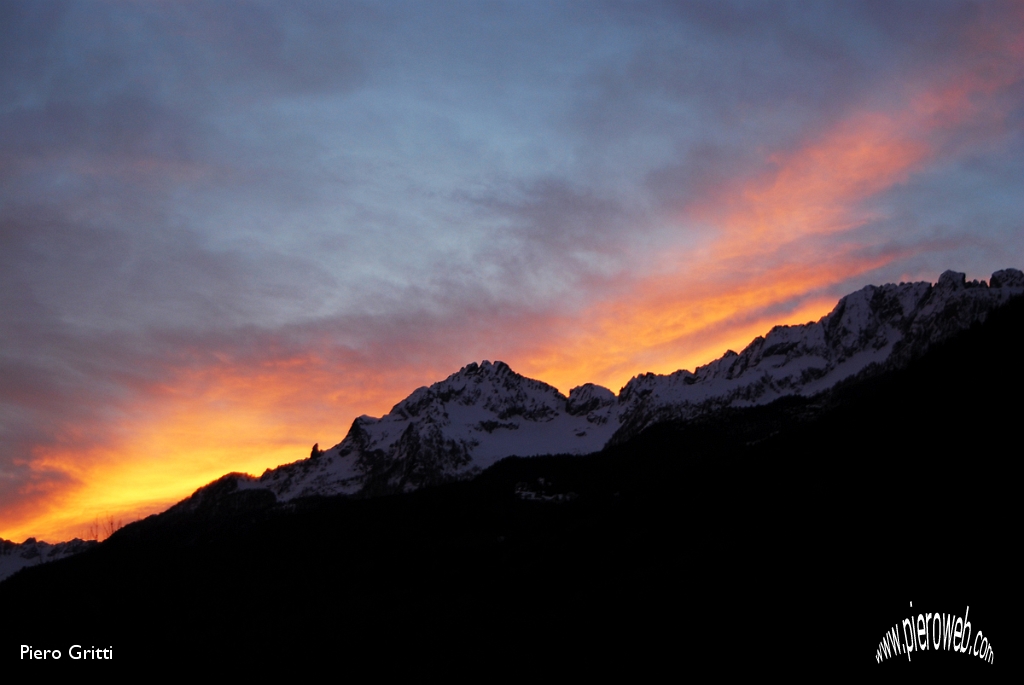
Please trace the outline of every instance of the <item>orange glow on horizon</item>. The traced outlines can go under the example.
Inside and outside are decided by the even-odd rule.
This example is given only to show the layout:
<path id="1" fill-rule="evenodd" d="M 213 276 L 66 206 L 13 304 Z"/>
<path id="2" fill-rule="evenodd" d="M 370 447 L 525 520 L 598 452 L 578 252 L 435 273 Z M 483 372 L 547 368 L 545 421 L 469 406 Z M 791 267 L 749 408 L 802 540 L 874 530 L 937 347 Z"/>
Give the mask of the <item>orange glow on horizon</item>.
<path id="1" fill-rule="evenodd" d="M 618 391 L 632 376 L 649 371 L 664 373 L 708 363 L 728 349 L 739 350 L 777 324 L 796 324 L 819 319 L 836 305 L 832 289 L 908 256 L 910 248 L 876 249 L 856 232 L 874 218 L 863 204 L 874 196 L 908 180 L 938 153 L 923 134 L 994 115 L 978 105 L 978 99 L 1020 79 L 1020 65 L 957 76 L 930 90 L 909 94 L 905 108 L 893 112 L 857 111 L 797 149 L 772 155 L 773 169 L 733 193 L 689 208 L 674 219 L 681 232 L 693 225 L 714 227 L 699 246 L 661 253 L 647 275 L 573 316 L 517 321 L 522 342 L 506 342 L 499 355 L 519 373 L 548 382 L 566 393 L 577 384 L 591 381 Z M 314 441 L 327 448 L 341 440 L 356 415 L 382 415 L 418 386 L 439 380 L 455 370 L 442 365 L 464 353 L 459 349 L 440 349 L 428 365 L 411 362 L 386 368 L 331 358 L 329 341 L 318 341 L 325 352 L 257 361 L 219 360 L 204 368 L 177 371 L 172 382 L 150 389 L 109 433 L 111 437 L 83 445 L 74 440 L 76 426 L 64 426 L 67 437 L 61 444 L 36 451 L 28 460 L 33 471 L 63 474 L 62 482 L 22 503 L 0 508 L 0 536 L 18 541 L 30 536 L 53 541 L 85 536 L 91 524 L 110 516 L 127 522 L 162 510 L 231 470 L 253 474 L 306 457 Z M 1012 36 L 1014 55 L 1024 54 L 1021 36 Z"/>
<path id="2" fill-rule="evenodd" d="M 268 362 L 256 368 L 229 365 L 179 375 L 173 386 L 153 389 L 150 399 L 110 429 L 111 440 L 82 449 L 72 434 L 59 446 L 39 451 L 29 460 L 32 471 L 59 473 L 65 477 L 62 487 L 51 487 L 35 505 L 4 509 L 0 537 L 20 541 L 31 536 L 51 542 L 85 536 L 110 517 L 127 523 L 164 510 L 204 485 L 232 471 L 260 475 L 264 470 L 306 458 L 314 441 L 327 448 L 341 440 L 355 416 L 366 413 L 382 415 L 402 396 L 414 389 L 400 369 L 389 375 L 358 370 L 330 369 L 314 357 Z M 348 379 L 340 388 L 334 381 Z"/>

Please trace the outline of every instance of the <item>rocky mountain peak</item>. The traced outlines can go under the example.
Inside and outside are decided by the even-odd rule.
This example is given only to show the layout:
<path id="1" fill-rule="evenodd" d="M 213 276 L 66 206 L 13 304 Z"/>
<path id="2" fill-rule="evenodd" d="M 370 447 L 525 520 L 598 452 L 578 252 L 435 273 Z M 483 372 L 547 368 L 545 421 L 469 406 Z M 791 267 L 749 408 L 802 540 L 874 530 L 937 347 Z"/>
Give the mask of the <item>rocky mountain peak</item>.
<path id="1" fill-rule="evenodd" d="M 315 494 L 378 494 L 408 490 L 471 475 L 505 457 L 563 453 L 580 454 L 597 451 L 663 421 L 681 421 L 724 408 L 760 405 L 788 395 L 813 396 L 850 377 L 901 366 L 930 346 L 985 318 L 988 312 L 1024 291 L 1024 274 L 1013 268 L 993 273 L 990 286 L 954 271 L 944 272 L 935 284 L 924 282 L 867 286 L 840 299 L 833 311 L 814 323 L 773 327 L 766 335 L 757 337 L 739 353 L 732 351 L 694 371 L 681 370 L 665 375 L 643 373 L 630 380 L 617 396 L 609 389 L 590 383 L 573 388 L 567 397 L 548 384 L 518 374 L 503 362 L 472 362 L 438 383 L 418 388 L 383 417 L 359 416 L 342 442 L 312 458 L 266 472 L 259 480 L 235 478 L 239 488 L 269 488 L 280 500 Z"/>
<path id="2" fill-rule="evenodd" d="M 591 383 L 586 384 L 572 388 L 566 402 L 566 411 L 575 416 L 586 414 L 595 410 L 613 405 L 617 399 L 615 394 L 610 389 Z"/>
<path id="3" fill-rule="evenodd" d="M 994 272 L 991 277 L 990 282 L 990 288 L 1017 288 L 1024 289 L 1024 272 L 1016 269 L 1007 269 Z"/>

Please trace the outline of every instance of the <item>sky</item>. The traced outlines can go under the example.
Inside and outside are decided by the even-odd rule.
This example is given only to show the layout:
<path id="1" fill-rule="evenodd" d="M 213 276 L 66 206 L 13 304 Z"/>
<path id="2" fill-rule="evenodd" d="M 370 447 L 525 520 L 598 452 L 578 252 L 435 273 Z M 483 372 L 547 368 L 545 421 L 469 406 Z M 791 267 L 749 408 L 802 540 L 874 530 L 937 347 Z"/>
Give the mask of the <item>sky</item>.
<path id="1" fill-rule="evenodd" d="M 259 473 L 339 442 L 358 415 L 381 416 L 417 387 L 441 380 L 472 361 L 499 360 L 564 392 L 589 381 L 619 390 L 635 374 L 696 368 L 778 325 L 818 320 L 845 294 L 871 284 L 935 279 L 948 268 L 985 280 L 998 268 L 1024 268 L 1024 2 L 449 2 L 0 2 L 0 538 L 64 540 L 158 512 L 226 472 Z"/>

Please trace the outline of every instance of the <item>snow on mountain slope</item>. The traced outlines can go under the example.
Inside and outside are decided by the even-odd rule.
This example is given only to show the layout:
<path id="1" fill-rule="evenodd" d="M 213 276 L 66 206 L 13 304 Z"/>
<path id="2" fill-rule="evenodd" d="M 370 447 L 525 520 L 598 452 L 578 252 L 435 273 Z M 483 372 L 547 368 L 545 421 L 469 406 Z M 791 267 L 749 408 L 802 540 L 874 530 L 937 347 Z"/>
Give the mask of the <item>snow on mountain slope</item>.
<path id="1" fill-rule="evenodd" d="M 739 407 L 765 404 L 787 395 L 813 396 L 875 364 L 880 369 L 899 367 L 931 346 L 983 319 L 989 311 L 1024 291 L 1024 274 L 1014 268 L 993 273 L 991 287 L 981 281 L 966 282 L 964 274 L 951 271 L 944 272 L 935 286 L 925 282 L 868 286 L 841 299 L 834 310 L 817 322 L 794 326 L 776 326 L 766 336 L 756 338 L 739 354 L 729 350 L 724 356 L 693 372 L 681 371 L 665 376 L 646 374 L 633 378 L 619 393 L 621 430 L 615 440 L 623 440 L 662 420 L 684 419 L 727 406 Z"/>
<path id="2" fill-rule="evenodd" d="M 682 370 L 666 375 L 644 374 L 632 378 L 618 394 L 591 383 L 572 389 L 567 397 L 548 384 L 521 376 L 501 362 L 471 363 L 443 381 L 418 389 L 381 418 L 360 416 L 340 443 L 307 459 L 267 471 L 259 478 L 233 472 L 208 485 L 168 511 L 188 511 L 222 502 L 225 495 L 249 489 L 242 499 L 270 504 L 303 496 L 340 494 L 366 496 L 406 491 L 472 475 L 509 455 L 586 454 L 633 436 L 648 427 L 665 420 L 684 420 L 724 408 L 766 404 L 786 395 L 813 396 L 858 373 L 899 368 L 929 347 L 985 319 L 988 313 L 1024 291 L 1024 272 L 1009 269 L 993 273 L 990 282 L 966 282 L 964 274 L 946 271 L 935 285 L 925 282 L 868 286 L 841 299 L 833 311 L 818 321 L 798 326 L 777 326 L 738 353 L 732 351 L 693 372 Z M 52 545 L 30 539 L 19 545 L 0 539 L 0 581 L 20 569 L 77 553 L 97 543 L 77 540 Z"/>
<path id="3" fill-rule="evenodd" d="M 76 538 L 70 541 L 52 544 L 31 538 L 20 544 L 0 538 L 0 582 L 23 568 L 37 565 L 74 555 L 98 544 L 95 540 L 86 541 Z"/>
<path id="4" fill-rule="evenodd" d="M 505 457 L 560 453 L 583 454 L 602 449 L 619 425 L 614 414 L 615 396 L 611 391 L 589 384 L 573 390 L 567 397 L 545 383 L 523 377 L 503 363 L 485 361 L 480 364 L 473 363 L 431 387 L 420 387 L 380 419 L 363 416 L 356 419 L 343 442 L 311 459 L 272 471 L 243 487 L 268 487 L 283 499 L 309 494 L 402 491 L 471 475 Z"/>
<path id="5" fill-rule="evenodd" d="M 437 384 L 417 389 L 382 418 L 358 417 L 342 442 L 312 458 L 267 471 L 259 478 L 232 474 L 237 489 L 269 489 L 280 501 L 308 495 L 354 494 L 371 495 L 405 491 L 472 475 L 507 456 L 591 453 L 664 420 L 685 420 L 716 409 L 765 404 L 787 395 L 812 396 L 868 369 L 882 370 L 901 366 L 936 343 L 984 319 L 988 312 L 1024 291 L 1024 272 L 1009 269 L 993 273 L 990 284 L 966 281 L 963 273 L 945 271 L 935 285 L 925 282 L 868 286 L 841 299 L 832 312 L 816 322 L 795 326 L 776 326 L 766 336 L 756 338 L 739 354 L 732 351 L 693 372 L 682 370 L 666 375 L 644 374 L 631 379 L 618 395 L 591 383 L 573 389 L 567 398 L 548 384 L 518 375 L 502 362 L 472 363 Z"/>

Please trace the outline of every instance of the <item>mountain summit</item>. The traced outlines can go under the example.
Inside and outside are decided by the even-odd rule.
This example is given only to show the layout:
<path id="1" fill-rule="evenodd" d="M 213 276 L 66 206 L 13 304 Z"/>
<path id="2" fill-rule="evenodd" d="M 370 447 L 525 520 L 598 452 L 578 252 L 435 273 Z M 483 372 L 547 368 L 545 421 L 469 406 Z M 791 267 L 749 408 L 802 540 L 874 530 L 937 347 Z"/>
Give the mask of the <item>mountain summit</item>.
<path id="1" fill-rule="evenodd" d="M 899 368 L 935 344 L 985 319 L 988 313 L 1024 291 L 1024 273 L 1013 268 L 994 272 L 989 282 L 966 281 L 965 274 L 946 270 L 935 284 L 923 282 L 869 286 L 843 297 L 830 313 L 815 323 L 776 327 L 738 353 L 732 351 L 693 372 L 682 370 L 666 375 L 642 374 L 629 381 L 618 394 L 591 383 L 572 389 L 567 397 L 548 384 L 519 375 L 503 362 L 471 363 L 441 382 L 418 389 L 381 418 L 358 417 L 341 443 L 301 461 L 269 470 L 258 478 L 233 473 L 217 482 L 217 490 L 269 490 L 279 502 L 310 495 L 375 495 L 407 491 L 473 475 L 505 457 L 550 454 L 587 454 L 627 439 L 660 422 L 685 420 L 724 408 L 763 405 L 785 396 L 814 396 L 851 377 Z"/>

